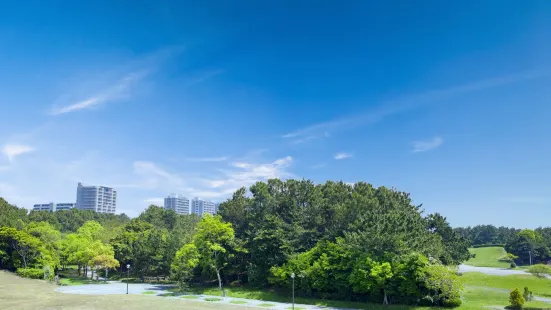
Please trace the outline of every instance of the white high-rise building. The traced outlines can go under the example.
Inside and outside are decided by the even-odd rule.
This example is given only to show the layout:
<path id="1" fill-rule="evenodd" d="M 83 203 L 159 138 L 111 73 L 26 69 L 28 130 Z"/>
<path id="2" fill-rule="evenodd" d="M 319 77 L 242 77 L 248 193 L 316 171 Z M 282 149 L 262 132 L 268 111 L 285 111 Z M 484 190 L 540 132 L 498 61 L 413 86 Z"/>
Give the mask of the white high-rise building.
<path id="1" fill-rule="evenodd" d="M 91 210 L 100 213 L 109 213 L 114 214 L 116 211 L 116 206 L 117 192 L 112 188 L 101 186 L 84 186 L 80 183 L 78 183 L 77 192 L 76 208 L 83 210 Z"/>
<path id="2" fill-rule="evenodd" d="M 76 203 L 55 203 L 51 202 L 47 204 L 35 204 L 33 207 L 33 211 L 53 211 L 51 212 L 69 210 L 75 207 Z"/>
<path id="3" fill-rule="evenodd" d="M 190 200 L 185 197 L 181 196 L 180 196 L 171 195 L 165 198 L 164 199 L 164 208 L 173 210 L 178 214 L 190 214 L 191 212 L 190 204 Z"/>
<path id="4" fill-rule="evenodd" d="M 216 205 L 214 202 L 201 200 L 197 197 L 191 201 L 192 210 L 191 210 L 193 214 L 203 215 L 204 213 L 215 214 L 216 212 Z"/>

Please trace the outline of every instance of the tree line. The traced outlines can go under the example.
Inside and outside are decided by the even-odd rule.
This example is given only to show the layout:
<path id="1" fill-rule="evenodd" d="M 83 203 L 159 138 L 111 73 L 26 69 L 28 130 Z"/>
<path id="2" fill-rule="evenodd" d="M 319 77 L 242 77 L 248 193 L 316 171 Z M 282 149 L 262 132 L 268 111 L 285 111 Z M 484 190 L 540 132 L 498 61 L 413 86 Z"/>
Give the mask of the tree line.
<path id="1" fill-rule="evenodd" d="M 505 227 L 496 227 L 492 225 L 478 225 L 478 226 L 462 228 L 455 228 L 454 230 L 469 241 L 470 245 L 474 247 L 485 246 L 503 246 L 510 255 L 502 259 L 521 265 L 541 263 L 545 264 L 551 261 L 551 227 L 540 227 L 533 230 L 529 229 L 520 229 Z"/>
<path id="2" fill-rule="evenodd" d="M 219 214 L 215 216 L 178 215 L 174 211 L 151 205 L 135 219 L 122 215 L 105 215 L 76 210 L 53 212 L 28 212 L 0 200 L 0 267 L 11 270 L 47 267 L 56 270 L 66 265 L 76 265 L 85 275 L 86 269 L 117 270 L 142 279 L 147 276 L 169 276 L 182 287 L 215 283 L 221 288 L 226 284 L 289 288 L 292 274 L 296 276 L 296 289 L 307 296 L 388 303 L 459 306 L 461 286 L 452 267 L 470 258 L 470 240 L 451 228 L 445 217 L 437 213 L 425 215 L 421 207 L 413 204 L 408 193 L 360 182 L 353 185 L 329 181 L 321 185 L 307 180 L 286 180 L 272 179 L 236 191 L 231 198 L 221 204 Z M 29 255 L 23 259 L 17 247 L 26 247 Z"/>

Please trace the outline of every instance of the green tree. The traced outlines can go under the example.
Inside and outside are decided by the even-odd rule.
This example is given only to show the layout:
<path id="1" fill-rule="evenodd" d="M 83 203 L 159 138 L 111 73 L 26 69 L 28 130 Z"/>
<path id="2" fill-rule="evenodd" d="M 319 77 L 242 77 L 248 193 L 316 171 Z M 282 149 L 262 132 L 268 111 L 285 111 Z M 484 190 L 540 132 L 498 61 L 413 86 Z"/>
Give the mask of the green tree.
<path id="1" fill-rule="evenodd" d="M 510 294 L 509 301 L 512 309 L 518 309 L 522 308 L 526 300 L 524 298 L 518 289 L 514 289 Z"/>
<path id="2" fill-rule="evenodd" d="M 551 267 L 548 266 L 543 264 L 538 264 L 531 266 L 528 270 L 528 272 L 538 277 L 543 278 L 547 276 L 547 275 L 551 275 Z"/>
<path id="3" fill-rule="evenodd" d="M 0 227 L 4 227 L 21 228 L 27 220 L 27 210 L 23 208 L 19 208 L 13 205 L 10 205 L 7 201 L 0 197 Z"/>
<path id="4" fill-rule="evenodd" d="M 427 216 L 428 228 L 431 232 L 440 236 L 441 237 L 444 248 L 439 258 L 443 263 L 457 265 L 469 259 L 471 255 L 468 249 L 470 245 L 469 241 L 451 228 L 446 218 L 438 213 Z"/>
<path id="5" fill-rule="evenodd" d="M 43 243 L 37 238 L 23 231 L 17 230 L 16 228 L 6 227 L 0 227 L 0 247 L 5 258 L 7 258 L 7 263 L 3 260 L 2 264 L 9 268 L 9 267 L 13 267 L 17 268 L 22 267 L 26 269 L 30 266 L 42 265 L 42 264 L 47 263 L 42 255 L 46 253 Z"/>
<path id="6" fill-rule="evenodd" d="M 226 223 L 222 221 L 220 216 L 213 216 L 206 214 L 197 227 L 196 233 L 193 239 L 193 243 L 197 250 L 199 258 L 199 263 L 203 268 L 208 269 L 216 273 L 218 281 L 219 288 L 222 289 L 222 285 L 221 270 L 227 266 L 229 258 L 233 255 L 234 252 L 239 250 L 236 246 L 234 232 L 231 223 Z"/>
<path id="7" fill-rule="evenodd" d="M 193 271 L 199 263 L 200 259 L 199 253 L 197 249 L 193 243 L 185 245 L 179 250 L 177 252 L 171 266 L 171 279 L 178 281 L 178 284 L 181 290 L 185 289 L 188 285 L 189 280 L 193 277 Z"/>

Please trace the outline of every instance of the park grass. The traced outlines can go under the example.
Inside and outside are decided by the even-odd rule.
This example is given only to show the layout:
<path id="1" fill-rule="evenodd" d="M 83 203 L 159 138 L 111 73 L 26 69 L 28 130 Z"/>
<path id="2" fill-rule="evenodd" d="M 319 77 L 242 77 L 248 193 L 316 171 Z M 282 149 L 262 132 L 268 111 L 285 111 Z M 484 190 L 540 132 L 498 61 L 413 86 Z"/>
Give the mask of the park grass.
<path id="1" fill-rule="evenodd" d="M 188 299 L 197 299 L 200 297 L 196 295 L 184 295 L 179 298 Z"/>
<path id="2" fill-rule="evenodd" d="M 158 293 L 154 291 L 145 291 L 140 294 L 149 295 L 155 295 Z"/>
<path id="3" fill-rule="evenodd" d="M 242 300 L 233 300 L 229 302 L 232 304 L 246 304 L 249 302 Z"/>
<path id="4" fill-rule="evenodd" d="M 484 287 L 503 289 L 510 291 L 516 288 L 523 292 L 524 287 L 528 287 L 534 294 L 534 295 L 546 297 L 551 297 L 551 280 L 544 278 L 539 278 L 535 276 L 527 274 L 528 275 L 514 275 L 504 276 L 488 275 L 476 272 L 470 272 L 462 274 L 459 279 L 465 286 Z"/>
<path id="5" fill-rule="evenodd" d="M 83 285 L 88 284 L 106 284 L 106 282 L 102 281 L 90 280 L 92 279 L 81 277 L 76 277 L 71 276 L 67 277 L 61 278 L 59 280 L 60 285 L 67 286 Z"/>
<path id="6" fill-rule="evenodd" d="M 144 310 L 154 309 L 158 310 L 171 309 L 202 310 L 214 310 L 225 309 L 234 310 L 255 309 L 246 305 L 236 305 L 209 303 L 191 300 L 164 298 L 148 295 L 91 295 L 69 294 L 61 293 L 55 291 L 56 285 L 40 280 L 26 279 L 7 272 L 0 271 L 0 309 L 4 310 L 67 309 L 99 310 L 110 309 L 121 309 Z"/>
<path id="7" fill-rule="evenodd" d="M 469 250 L 472 254 L 476 254 L 476 257 L 469 260 L 464 264 L 479 267 L 485 267 L 506 268 L 510 268 L 510 263 L 504 262 L 498 260 L 507 254 L 503 247 L 482 247 L 480 248 L 470 248 Z"/>
<path id="8" fill-rule="evenodd" d="M 259 307 L 264 307 L 268 308 L 276 306 L 276 304 L 264 303 L 259 304 L 255 305 Z"/>
<path id="9" fill-rule="evenodd" d="M 463 305 L 457 308 L 461 310 L 482 309 L 486 307 L 504 307 L 509 305 L 509 292 L 506 290 L 484 287 L 470 286 L 466 286 L 463 293 Z M 524 306 L 525 309 L 551 309 L 551 304 L 539 301 L 526 302 Z"/>
<path id="10" fill-rule="evenodd" d="M 217 302 L 222 300 L 222 298 L 206 298 L 203 300 L 207 301 L 212 302 Z"/>

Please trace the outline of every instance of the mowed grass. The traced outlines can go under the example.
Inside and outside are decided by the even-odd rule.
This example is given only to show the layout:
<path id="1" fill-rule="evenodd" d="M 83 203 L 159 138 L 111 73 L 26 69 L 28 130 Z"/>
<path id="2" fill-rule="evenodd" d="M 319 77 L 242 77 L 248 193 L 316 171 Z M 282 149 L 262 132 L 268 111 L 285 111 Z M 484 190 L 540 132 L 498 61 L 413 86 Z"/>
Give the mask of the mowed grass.
<path id="1" fill-rule="evenodd" d="M 506 262 L 501 262 L 498 260 L 507 254 L 503 247 L 482 247 L 480 248 L 470 248 L 469 250 L 472 254 L 476 254 L 476 257 L 468 260 L 465 264 L 468 265 L 480 267 L 488 267 L 505 268 L 509 268 L 510 264 Z"/>
<path id="2" fill-rule="evenodd" d="M 493 306 L 498 307 L 504 307 L 509 305 L 509 292 L 498 289 L 482 287 L 478 287 L 466 286 L 463 295 L 463 305 L 456 309 L 467 310 L 488 308 Z M 551 304 L 539 301 L 532 301 L 524 304 L 524 309 L 551 309 Z"/>
<path id="3" fill-rule="evenodd" d="M 244 305 L 240 306 L 234 305 L 210 303 L 181 299 L 168 299 L 155 296 L 139 295 L 90 295 L 68 294 L 60 293 L 55 291 L 56 285 L 39 280 L 25 279 L 10 273 L 0 271 L 0 309 L 5 310 L 63 309 L 80 309 L 85 310 L 98 309 L 122 309 L 129 310 L 154 309 L 158 310 L 171 309 L 201 310 L 226 309 L 240 310 L 247 309 L 255 309 Z"/>
<path id="4" fill-rule="evenodd" d="M 539 278 L 532 275 L 516 275 L 502 276 L 488 275 L 476 272 L 468 272 L 460 276 L 460 280 L 465 286 L 504 289 L 510 291 L 516 288 L 523 292 L 524 287 L 528 287 L 534 294 L 534 295 L 546 297 L 551 297 L 551 280 L 544 278 Z M 548 307 L 551 308 L 551 303 Z"/>

